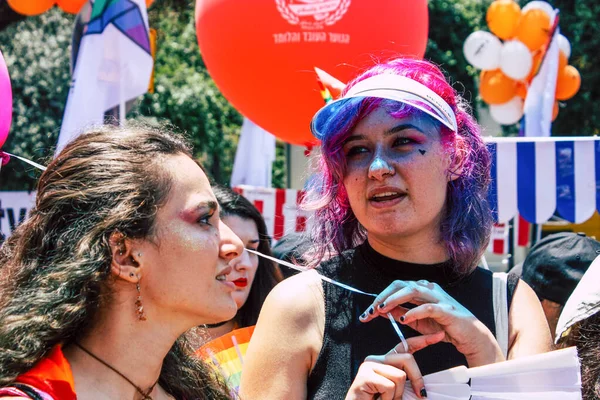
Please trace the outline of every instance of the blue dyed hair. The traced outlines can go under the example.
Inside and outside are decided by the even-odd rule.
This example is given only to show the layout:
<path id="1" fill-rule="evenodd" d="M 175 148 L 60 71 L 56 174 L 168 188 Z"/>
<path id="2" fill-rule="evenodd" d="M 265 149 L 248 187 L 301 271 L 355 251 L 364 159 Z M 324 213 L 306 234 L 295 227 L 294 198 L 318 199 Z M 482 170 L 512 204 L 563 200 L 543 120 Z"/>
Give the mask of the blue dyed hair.
<path id="1" fill-rule="evenodd" d="M 438 94 L 450 105 L 456 116 L 458 129 L 456 133 L 440 124 L 442 144 L 462 171 L 457 178 L 448 182 L 446 201 L 440 231 L 440 240 L 444 243 L 449 257 L 453 260 L 457 273 L 467 273 L 475 267 L 489 241 L 493 217 L 487 202 L 487 192 L 490 181 L 490 155 L 481 137 L 479 127 L 471 115 L 468 106 L 450 85 L 438 67 L 426 61 L 410 59 L 396 59 L 386 63 L 377 65 L 363 73 L 348 85 L 346 91 L 358 82 L 378 74 L 394 74 L 410 78 L 423 84 Z M 379 106 L 383 106 L 393 117 L 403 117 L 407 115 L 427 115 L 416 109 L 403 104 L 375 98 L 351 100 L 348 105 L 340 107 L 339 111 L 323 128 L 318 175 L 309 188 L 302 207 L 315 212 L 312 236 L 316 245 L 315 264 L 320 262 L 327 254 L 338 254 L 364 241 L 367 233 L 355 216 L 350 206 L 345 188 L 342 182 L 346 172 L 346 161 L 342 148 L 344 142 L 357 124 Z"/>

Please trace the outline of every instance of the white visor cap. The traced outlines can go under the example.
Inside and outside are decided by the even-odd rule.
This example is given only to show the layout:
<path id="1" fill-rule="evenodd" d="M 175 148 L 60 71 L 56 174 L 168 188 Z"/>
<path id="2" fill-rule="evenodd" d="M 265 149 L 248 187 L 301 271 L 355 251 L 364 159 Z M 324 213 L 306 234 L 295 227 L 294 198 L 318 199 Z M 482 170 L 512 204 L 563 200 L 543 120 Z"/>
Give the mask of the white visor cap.
<path id="1" fill-rule="evenodd" d="M 378 98 L 391 100 L 406 104 L 427 114 L 435 119 L 454 132 L 457 132 L 457 126 L 456 117 L 451 107 L 440 96 L 424 85 L 410 78 L 391 74 L 380 74 L 368 78 L 355 84 L 343 97 L 327 104 L 316 113 L 311 122 L 311 130 L 314 136 L 320 140 L 324 137 L 323 133 L 325 128 L 350 101 L 354 99 L 371 98 Z"/>

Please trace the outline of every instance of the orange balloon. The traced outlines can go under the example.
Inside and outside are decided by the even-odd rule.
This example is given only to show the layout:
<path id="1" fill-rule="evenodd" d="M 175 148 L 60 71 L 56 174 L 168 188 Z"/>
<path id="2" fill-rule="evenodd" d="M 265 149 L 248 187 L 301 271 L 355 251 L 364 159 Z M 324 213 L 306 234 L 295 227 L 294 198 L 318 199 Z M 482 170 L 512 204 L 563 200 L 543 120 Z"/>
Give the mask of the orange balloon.
<path id="1" fill-rule="evenodd" d="M 515 34 L 516 38 L 523 42 L 532 52 L 538 49 L 548 41 L 551 24 L 550 18 L 542 9 L 530 9 L 521 15 Z"/>
<path id="2" fill-rule="evenodd" d="M 487 24 L 491 32 L 501 39 L 505 40 L 512 38 L 518 25 L 521 14 L 520 6 L 514 0 L 495 0 L 487 10 L 486 17 Z"/>
<path id="3" fill-rule="evenodd" d="M 56 0 L 56 4 L 64 11 L 68 13 L 75 14 L 79 13 L 79 12 L 84 4 L 87 0 Z"/>
<path id="4" fill-rule="evenodd" d="M 517 82 L 516 89 L 516 95 L 523 99 L 525 99 L 527 95 L 528 87 L 526 83 L 522 82 Z"/>
<path id="5" fill-rule="evenodd" d="M 517 82 L 508 77 L 501 72 L 499 68 L 495 70 L 483 70 L 480 76 L 480 86 L 479 90 L 482 98 L 487 104 L 502 104 L 507 102 L 515 96 L 517 91 Z"/>
<path id="6" fill-rule="evenodd" d="M 577 69 L 571 65 L 567 65 L 566 67 L 559 71 L 557 80 L 556 89 L 556 100 L 567 100 L 573 97 L 578 91 L 580 87 L 581 83 L 581 77 Z"/>
<path id="7" fill-rule="evenodd" d="M 563 51 L 559 51 L 559 58 L 558 67 L 558 71 L 562 71 L 568 64 L 568 60 L 566 56 Z"/>
<path id="8" fill-rule="evenodd" d="M 15 11 L 20 14 L 30 16 L 38 15 L 47 11 L 54 5 L 55 1 L 53 0 L 7 0 L 10 7 Z"/>
<path id="9" fill-rule="evenodd" d="M 211 76 L 223 95 L 245 116 L 264 129 L 287 142 L 301 145 L 317 143 L 309 128 L 312 117 L 324 104 L 315 75 L 314 67 L 320 68 L 343 82 L 347 82 L 363 68 L 373 65 L 373 57 L 380 59 L 411 55 L 421 58 L 425 50 L 428 34 L 428 0 L 399 1 L 395 0 L 378 0 L 376 8 L 370 0 L 306 1 L 284 0 L 196 0 L 196 29 L 201 54 Z"/>
<path id="10" fill-rule="evenodd" d="M 554 122 L 557 117 L 559 113 L 559 105 L 558 101 L 555 101 L 553 106 L 552 117 L 552 122 Z"/>

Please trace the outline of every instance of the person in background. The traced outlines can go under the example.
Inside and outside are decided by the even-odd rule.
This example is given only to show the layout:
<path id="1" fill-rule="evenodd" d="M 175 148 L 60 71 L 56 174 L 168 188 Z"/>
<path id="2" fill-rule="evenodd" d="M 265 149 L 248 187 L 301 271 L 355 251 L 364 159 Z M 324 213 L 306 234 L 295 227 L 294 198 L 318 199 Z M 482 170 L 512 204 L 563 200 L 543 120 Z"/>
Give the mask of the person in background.
<path id="1" fill-rule="evenodd" d="M 600 277 L 600 255 L 592 263 L 584 274 L 567 301 L 559 318 L 555 334 L 555 341 L 559 347 L 576 346 L 581 364 L 582 395 L 584 400 L 595 400 L 600 399 Z"/>
<path id="2" fill-rule="evenodd" d="M 263 304 L 268 294 L 283 278 L 279 267 L 270 261 L 244 250 L 239 256 L 230 260 L 229 264 L 232 268 L 232 272 L 227 276 L 227 280 L 233 283 L 236 288 L 233 294 L 238 310 L 234 318 L 207 326 L 210 339 L 216 338 L 230 332 L 235 329 L 249 327 L 256 324 Z M 267 255 L 271 255 L 270 240 L 264 220 L 259 211 L 243 196 L 224 186 L 213 185 L 213 190 L 220 207 L 221 219 L 242 241 L 246 248 L 260 252 Z"/>
<path id="3" fill-rule="evenodd" d="M 522 267 L 521 277 L 535 292 L 540 300 L 552 335 L 556 330 L 556 326 L 563 307 L 571 294 L 590 265 L 600 253 L 600 242 L 588 237 L 581 233 L 562 232 L 546 236 L 533 246 L 524 261 Z"/>
<path id="4" fill-rule="evenodd" d="M 0 398 L 71 400 L 80 399 L 124 399 L 141 400 L 230 399 L 229 388 L 195 356 L 185 334 L 192 327 L 232 319 L 238 311 L 234 297 L 235 285 L 225 279 L 232 271 L 230 261 L 239 257 L 243 250 L 241 240 L 220 220 L 218 204 L 202 167 L 194 161 L 188 144 L 165 129 L 136 126 L 119 128 L 106 126 L 92 129 L 76 138 L 59 153 L 39 179 L 36 203 L 28 219 L 16 229 L 0 249 L 0 387 Z"/>
<path id="5" fill-rule="evenodd" d="M 400 398 L 407 378 L 420 398 L 427 395 L 422 375 L 462 365 L 473 367 L 548 351 L 552 341 L 536 294 L 524 282 L 498 283 L 490 271 L 476 267 L 490 237 L 492 218 L 486 198 L 490 175 L 490 155 L 465 103 L 438 68 L 425 60 L 398 59 L 373 66 L 347 85 L 341 99 L 329 103 L 313 117 L 312 130 L 321 143 L 318 177 L 305 197 L 307 207 L 315 211 L 313 239 L 317 271 L 307 271 L 282 281 L 267 298 L 247 353 L 242 376 L 241 395 L 245 400 L 280 399 L 349 399 Z M 368 293 L 378 294 L 376 298 L 358 294 L 320 280 L 316 272 Z M 389 314 L 400 323 L 409 343 L 407 352 L 387 319 Z M 495 287 L 510 293 L 494 307 Z M 334 249 L 334 257 L 324 261 Z M 263 376 L 271 379 L 266 385 Z"/>
<path id="6" fill-rule="evenodd" d="M 309 235 L 304 232 L 292 232 L 283 236 L 272 248 L 273 256 L 278 259 L 302 266 L 309 264 L 307 258 L 310 254 L 310 251 L 313 246 Z M 299 271 L 284 266 L 280 268 L 285 279 L 288 278 L 298 273 Z"/>

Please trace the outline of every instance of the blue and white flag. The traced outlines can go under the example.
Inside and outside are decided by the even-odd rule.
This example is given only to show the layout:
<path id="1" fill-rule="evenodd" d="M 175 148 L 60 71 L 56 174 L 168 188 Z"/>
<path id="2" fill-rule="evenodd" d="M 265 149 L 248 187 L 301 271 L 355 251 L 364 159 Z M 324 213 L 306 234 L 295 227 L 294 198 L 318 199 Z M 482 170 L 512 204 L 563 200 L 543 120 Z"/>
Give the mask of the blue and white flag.
<path id="1" fill-rule="evenodd" d="M 103 122 L 105 112 L 110 109 L 146 93 L 150 79 L 154 60 L 151 55 L 148 22 L 145 0 L 94 0 L 92 6 L 89 21 L 84 28 L 84 33 L 81 41 L 57 145 L 57 152 L 89 125 L 99 124 Z"/>
<path id="2" fill-rule="evenodd" d="M 578 138 L 496 138 L 487 145 L 492 154 L 492 166 L 491 170 L 492 182 L 488 198 L 497 222 L 507 222 L 518 213 L 531 223 L 543 223 L 550 219 L 557 211 L 562 218 L 574 223 L 581 223 L 591 218 L 595 211 L 600 209 L 600 138 L 592 137 Z"/>

